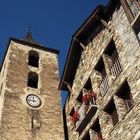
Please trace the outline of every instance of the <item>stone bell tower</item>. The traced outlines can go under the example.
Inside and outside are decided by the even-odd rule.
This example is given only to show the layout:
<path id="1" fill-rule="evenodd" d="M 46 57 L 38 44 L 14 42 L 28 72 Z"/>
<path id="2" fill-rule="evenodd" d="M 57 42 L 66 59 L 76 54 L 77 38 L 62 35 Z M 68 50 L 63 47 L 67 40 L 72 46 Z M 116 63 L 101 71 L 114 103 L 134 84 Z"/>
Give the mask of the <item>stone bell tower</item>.
<path id="1" fill-rule="evenodd" d="M 26 39 L 21 40 L 13 38 L 10 38 L 4 58 L 2 62 L 1 70 L 0 75 L 0 132 L 0 140 L 59 140 L 64 140 L 63 131 L 63 124 L 62 119 L 60 94 L 58 90 L 59 79 L 58 66 L 58 55 L 59 51 L 53 49 L 47 48 L 33 40 L 31 32 L 28 32 Z"/>

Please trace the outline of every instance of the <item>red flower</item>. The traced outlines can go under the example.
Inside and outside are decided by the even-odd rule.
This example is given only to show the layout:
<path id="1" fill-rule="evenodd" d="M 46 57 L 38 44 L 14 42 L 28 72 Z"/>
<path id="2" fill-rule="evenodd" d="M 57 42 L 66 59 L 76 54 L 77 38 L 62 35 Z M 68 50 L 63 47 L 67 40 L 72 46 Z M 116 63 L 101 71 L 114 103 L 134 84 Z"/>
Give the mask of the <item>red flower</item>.
<path id="1" fill-rule="evenodd" d="M 71 119 L 73 123 L 77 123 L 76 122 L 79 116 L 79 113 L 77 112 L 75 112 L 72 117 Z"/>
<path id="2" fill-rule="evenodd" d="M 79 114 L 78 112 L 75 112 L 74 115 L 75 118 L 78 118 Z"/>
<path id="3" fill-rule="evenodd" d="M 91 90 L 90 89 L 90 93 L 92 97 L 96 97 L 97 96 L 95 92 Z"/>
<path id="4" fill-rule="evenodd" d="M 93 92 L 92 95 L 94 97 L 96 97 L 97 96 L 95 92 Z"/>
<path id="5" fill-rule="evenodd" d="M 87 95 L 83 95 L 82 99 L 82 103 L 86 102 L 87 100 Z"/>

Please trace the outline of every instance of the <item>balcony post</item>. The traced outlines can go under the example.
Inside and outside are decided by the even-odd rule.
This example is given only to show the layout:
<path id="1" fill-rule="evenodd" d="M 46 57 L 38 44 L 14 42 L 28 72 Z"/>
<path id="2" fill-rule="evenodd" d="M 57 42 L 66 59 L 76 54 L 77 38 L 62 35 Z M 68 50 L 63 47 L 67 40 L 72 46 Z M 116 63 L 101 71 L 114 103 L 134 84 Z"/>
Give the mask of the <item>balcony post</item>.
<path id="1" fill-rule="evenodd" d="M 62 82 L 67 86 L 67 87 L 71 94 L 72 94 L 72 88 L 70 84 L 71 83 L 69 83 L 65 81 Z"/>
<path id="2" fill-rule="evenodd" d="M 86 46 L 76 38 L 74 38 L 80 45 L 84 51 L 86 48 Z"/>
<path id="3" fill-rule="evenodd" d="M 103 24 L 105 28 L 106 28 L 110 33 L 111 29 L 107 22 L 103 19 L 97 15 L 96 16 L 100 21 L 102 24 L 102 26 Z"/>

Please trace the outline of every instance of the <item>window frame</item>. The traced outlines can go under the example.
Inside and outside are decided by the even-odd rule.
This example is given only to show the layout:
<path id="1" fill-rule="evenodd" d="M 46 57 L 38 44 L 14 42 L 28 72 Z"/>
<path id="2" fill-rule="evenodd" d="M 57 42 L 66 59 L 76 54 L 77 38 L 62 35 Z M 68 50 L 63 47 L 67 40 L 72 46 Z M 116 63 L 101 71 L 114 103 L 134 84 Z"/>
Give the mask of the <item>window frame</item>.
<path id="1" fill-rule="evenodd" d="M 116 45 L 113 39 L 111 39 L 111 40 L 108 44 L 104 51 L 104 53 L 106 56 L 107 58 L 108 56 L 109 66 L 109 70 L 112 75 L 116 77 L 118 77 L 122 71 L 122 67 L 120 61 L 119 56 Z"/>
<path id="2" fill-rule="evenodd" d="M 100 93 L 103 98 L 106 94 L 109 88 L 108 77 L 106 70 L 105 64 L 103 60 L 102 56 L 101 56 L 94 69 L 97 71 L 101 74 L 101 81 L 99 86 L 100 90 Z"/>
<path id="3" fill-rule="evenodd" d="M 115 95 L 119 97 L 117 98 L 121 98 L 123 100 L 125 107 L 127 111 L 127 112 L 131 110 L 131 109 L 134 105 L 134 101 L 132 96 L 130 87 L 126 79 L 121 85 L 117 91 Z M 131 107 L 129 104 L 129 100 L 131 103 Z"/>
<path id="4" fill-rule="evenodd" d="M 101 140 L 103 140 L 103 138 L 100 125 L 99 121 L 99 117 L 97 117 L 92 125 L 90 129 L 91 129 L 96 132 L 96 139 Z"/>
<path id="5" fill-rule="evenodd" d="M 131 110 L 132 106 L 133 108 L 134 102 L 134 101 L 130 92 L 129 95 L 130 99 L 128 99 L 124 100 L 125 108 L 126 106 L 127 111 Z M 131 101 L 131 105 L 129 105 L 129 101 Z"/>
<path id="6" fill-rule="evenodd" d="M 104 108 L 103 110 L 108 114 L 112 121 L 113 126 L 115 126 L 119 121 L 119 117 L 117 111 L 116 105 L 115 105 L 113 97 L 112 97 Z M 111 108 L 113 104 L 114 105 L 114 109 L 110 108 L 110 106 Z M 113 111 L 112 112 L 112 110 L 113 110 Z M 114 114 L 115 114 L 115 115 L 114 116 Z"/>

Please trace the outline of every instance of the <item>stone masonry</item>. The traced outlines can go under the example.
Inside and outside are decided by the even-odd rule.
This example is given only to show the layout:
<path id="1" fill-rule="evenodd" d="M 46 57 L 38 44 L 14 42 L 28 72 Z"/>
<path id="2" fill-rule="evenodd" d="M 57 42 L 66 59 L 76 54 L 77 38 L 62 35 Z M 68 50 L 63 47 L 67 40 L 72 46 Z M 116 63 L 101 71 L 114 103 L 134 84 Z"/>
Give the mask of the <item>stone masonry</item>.
<path id="1" fill-rule="evenodd" d="M 4 61 L 1 71 L 0 82 L 1 87 L 0 92 L 0 123 L 1 121 L 0 130 L 0 139 L 3 140 L 60 140 L 64 140 L 63 131 L 63 124 L 62 119 L 60 94 L 58 90 L 57 91 L 59 79 L 58 66 L 58 54 L 53 52 L 42 50 L 44 49 L 38 48 L 32 47 L 33 44 L 27 43 L 22 43 L 22 40 L 18 41 L 15 39 L 10 39 L 8 50 L 6 55 Z M 34 94 L 39 96 L 43 104 L 38 108 L 33 108 L 28 105 L 26 101 L 26 96 L 30 94 Z M 39 75 L 38 87 L 37 89 L 33 88 L 27 86 L 28 74 L 30 71 L 35 72 Z M 28 56 L 30 50 L 36 51 L 39 55 L 39 67 L 37 68 L 28 65 Z"/>
<path id="2" fill-rule="evenodd" d="M 133 29 L 131 24 L 129 22 L 125 12 L 122 6 L 119 1 L 118 6 L 110 16 L 109 20 L 107 22 L 107 28 L 102 25 L 102 24 L 97 27 L 94 31 L 91 36 L 88 36 L 88 38 L 92 38 L 86 45 L 84 50 L 82 52 L 79 60 L 79 64 L 76 70 L 76 72 L 71 88 L 71 93 L 69 97 L 66 102 L 66 117 L 68 130 L 69 140 L 90 140 L 85 136 L 92 131 L 90 131 L 93 124 L 98 117 L 100 126 L 101 129 L 102 139 L 106 140 L 139 140 L 140 138 L 140 86 L 140 49 L 139 40 L 137 35 Z M 72 116 L 70 114 L 71 110 L 79 111 L 82 104 L 77 100 L 79 95 L 83 89 L 88 79 L 90 79 L 92 88 L 97 94 L 96 103 L 97 111 L 91 118 L 80 134 L 78 131 L 78 126 L 80 130 L 80 125 L 74 126 L 71 120 Z M 105 51 L 109 44 L 112 39 L 115 44 L 118 54 L 119 60 L 121 67 L 122 71 L 116 76 L 113 75 L 110 70 L 109 58 L 106 56 Z M 126 110 L 123 99 L 119 98 L 116 94 L 120 88 L 126 80 L 127 80 L 132 96 L 133 101 L 133 105 L 129 111 Z M 104 96 L 101 95 L 100 83 L 101 85 L 101 75 L 96 69 L 96 67 L 101 57 L 102 57 L 106 72 L 107 76 L 108 84 L 108 90 Z M 108 114 L 104 111 L 107 105 L 112 98 L 115 104 L 118 116 L 118 121 L 116 125 L 113 125 L 111 119 Z M 91 139 L 91 134 L 89 134 L 91 140 L 97 140 L 95 137 Z M 83 124 L 81 122 L 87 119 L 81 119 L 79 123 Z M 96 135 L 95 131 L 92 135 Z M 86 118 L 87 113 L 84 117 Z"/>

